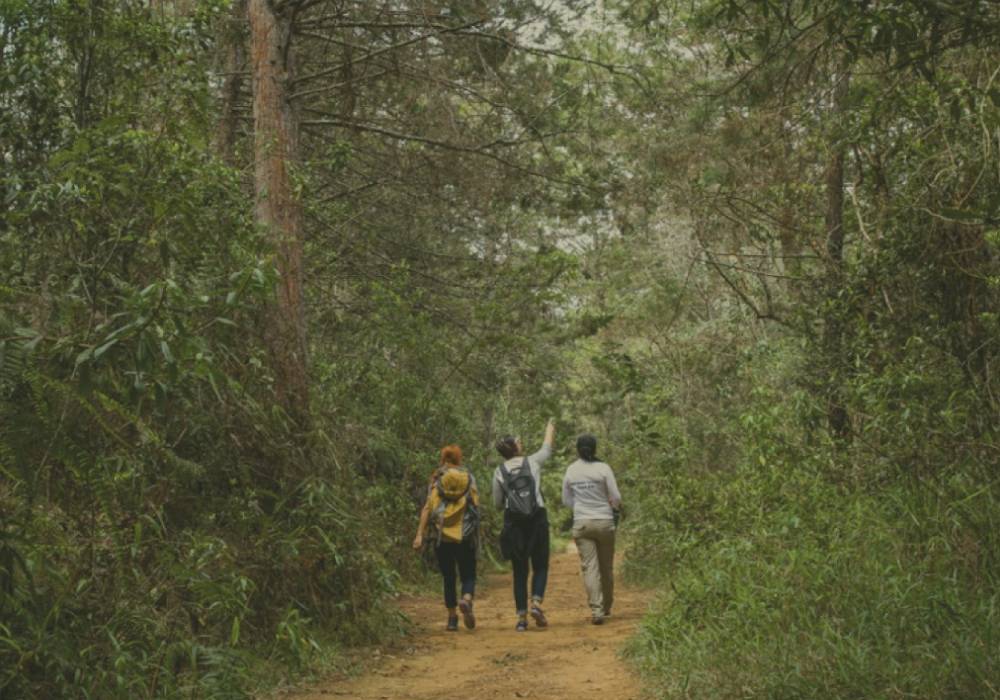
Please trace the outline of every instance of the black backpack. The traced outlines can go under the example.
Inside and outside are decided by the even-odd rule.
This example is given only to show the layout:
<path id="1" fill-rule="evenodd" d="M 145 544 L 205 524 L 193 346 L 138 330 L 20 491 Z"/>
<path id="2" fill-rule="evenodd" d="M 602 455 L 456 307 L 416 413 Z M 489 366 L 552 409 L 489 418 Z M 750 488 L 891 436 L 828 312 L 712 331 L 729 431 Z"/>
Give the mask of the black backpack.
<path id="1" fill-rule="evenodd" d="M 526 456 L 521 467 L 514 472 L 509 471 L 504 463 L 500 466 L 506 497 L 506 512 L 513 522 L 523 522 L 530 521 L 538 509 L 535 480 L 531 472 L 530 464 Z"/>

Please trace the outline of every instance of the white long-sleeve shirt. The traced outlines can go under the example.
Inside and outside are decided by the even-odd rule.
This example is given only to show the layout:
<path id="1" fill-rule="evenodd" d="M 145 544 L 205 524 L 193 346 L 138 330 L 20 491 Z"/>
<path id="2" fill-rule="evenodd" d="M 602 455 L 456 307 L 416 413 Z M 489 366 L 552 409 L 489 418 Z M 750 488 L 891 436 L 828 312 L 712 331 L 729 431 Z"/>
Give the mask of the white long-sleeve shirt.
<path id="1" fill-rule="evenodd" d="M 613 471 L 609 465 L 603 462 L 589 462 L 578 459 L 569 466 L 563 479 L 562 498 L 564 505 L 573 509 L 574 522 L 585 520 L 613 520 L 613 508 L 621 504 L 621 496 L 617 486 Z"/>

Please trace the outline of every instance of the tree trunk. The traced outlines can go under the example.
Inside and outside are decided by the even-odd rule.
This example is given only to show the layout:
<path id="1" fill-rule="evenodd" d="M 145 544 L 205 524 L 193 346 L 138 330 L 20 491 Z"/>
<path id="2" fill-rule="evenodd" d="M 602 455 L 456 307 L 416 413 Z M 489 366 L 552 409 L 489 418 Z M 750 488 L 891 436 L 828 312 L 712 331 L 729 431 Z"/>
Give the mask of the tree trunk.
<path id="1" fill-rule="evenodd" d="M 275 301 L 268 313 L 266 333 L 275 375 L 278 400 L 292 418 L 303 424 L 308 416 L 308 386 L 306 368 L 305 322 L 302 296 L 303 260 L 302 214 L 293 190 L 290 169 L 296 161 L 298 146 L 298 125 L 288 98 L 289 86 L 293 76 L 291 50 L 291 21 L 288 16 L 279 14 L 270 0 L 249 0 L 250 37 L 253 98 L 255 172 L 255 217 L 258 224 L 267 230 L 273 242 L 279 276 Z"/>
<path id="2" fill-rule="evenodd" d="M 827 418 L 829 427 L 835 438 L 843 440 L 849 437 L 850 427 L 849 417 L 843 399 L 842 386 L 844 370 L 847 364 L 843 355 L 843 323 L 837 299 L 844 283 L 844 174 L 846 146 L 842 143 L 835 143 L 825 177 L 826 193 L 826 206 L 825 221 L 827 268 L 827 297 L 829 303 L 824 321 L 823 344 L 827 365 L 832 370 L 827 389 Z M 841 76 L 834 90 L 833 116 L 836 120 L 842 117 L 850 81 L 850 74 Z"/>
<path id="3" fill-rule="evenodd" d="M 230 16 L 226 22 L 222 39 L 222 44 L 225 55 L 223 63 L 224 79 L 221 96 L 220 114 L 216 137 L 216 151 L 221 159 L 231 166 L 235 165 L 235 147 L 238 119 L 237 105 L 244 81 L 244 72 L 247 66 L 246 41 L 247 0 L 234 0 Z"/>

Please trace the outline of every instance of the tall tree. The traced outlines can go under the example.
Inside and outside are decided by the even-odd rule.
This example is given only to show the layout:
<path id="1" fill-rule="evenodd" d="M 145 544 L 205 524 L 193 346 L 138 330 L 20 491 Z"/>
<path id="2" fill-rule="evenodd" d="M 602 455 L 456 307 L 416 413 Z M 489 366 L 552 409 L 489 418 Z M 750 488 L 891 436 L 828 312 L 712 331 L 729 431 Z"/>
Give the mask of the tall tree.
<path id="1" fill-rule="evenodd" d="M 278 4 L 268 0 L 251 0 L 248 4 L 253 88 L 255 217 L 258 224 L 267 230 L 273 242 L 278 279 L 276 299 L 267 316 L 266 335 L 276 376 L 276 391 L 283 408 L 299 421 L 307 417 L 309 397 L 306 358 L 306 331 L 303 298 L 303 237 L 301 208 L 294 191 L 291 170 L 298 158 L 298 123 L 289 98 L 289 88 L 293 77 L 292 27 L 295 3 Z"/>
<path id="2" fill-rule="evenodd" d="M 840 139 L 835 138 L 832 144 L 830 159 L 825 175 L 826 197 L 825 227 L 826 231 L 827 279 L 827 311 L 824 319 L 823 346 L 829 366 L 839 368 L 844 364 L 842 335 L 843 331 L 837 299 L 843 286 L 844 276 L 844 180 L 846 144 Z M 835 371 L 827 389 L 827 419 L 831 433 L 840 440 L 849 436 L 849 420 L 840 385 L 841 373 Z M 836 76 L 833 90 L 832 107 L 835 122 L 843 117 L 850 83 L 850 73 Z"/>

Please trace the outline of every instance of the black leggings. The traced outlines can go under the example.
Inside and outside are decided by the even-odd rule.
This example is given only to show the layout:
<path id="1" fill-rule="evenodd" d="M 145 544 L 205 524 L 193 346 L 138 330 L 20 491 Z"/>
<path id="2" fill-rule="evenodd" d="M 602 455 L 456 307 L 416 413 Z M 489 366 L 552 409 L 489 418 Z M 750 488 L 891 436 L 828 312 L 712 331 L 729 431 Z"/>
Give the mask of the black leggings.
<path id="1" fill-rule="evenodd" d="M 471 542 L 441 542 L 436 549 L 437 560 L 443 577 L 444 598 L 446 607 L 453 608 L 457 606 L 456 583 L 456 564 L 461 581 L 461 591 L 463 596 L 467 594 L 474 595 L 476 578 L 476 548 Z"/>
<path id="2" fill-rule="evenodd" d="M 513 572 L 513 589 L 517 614 L 525 614 L 528 609 L 528 579 L 530 562 L 531 584 L 531 596 L 540 600 L 544 598 L 547 582 L 550 552 L 549 543 L 549 529 L 547 517 L 542 510 L 542 515 L 534 525 L 534 531 L 529 538 L 529 551 L 523 552 L 523 557 L 514 556 L 511 560 Z"/>

